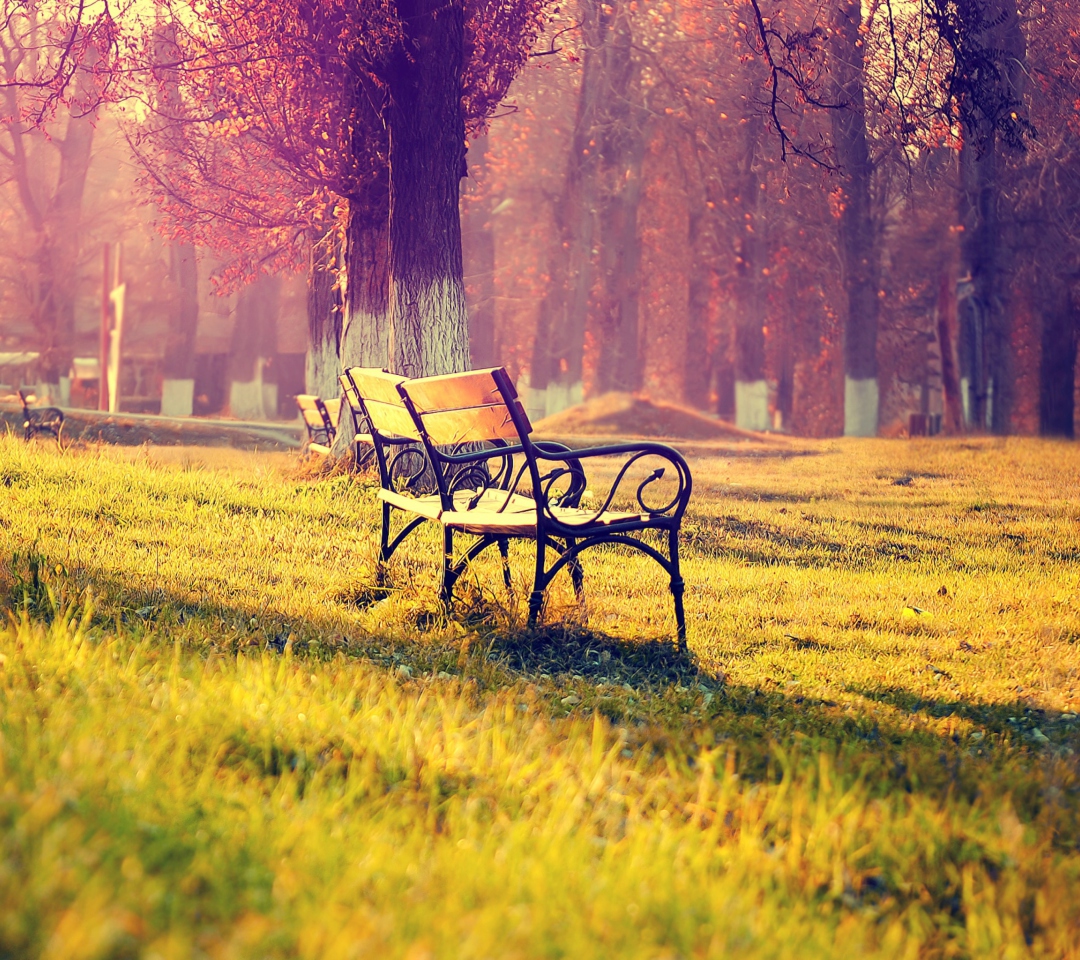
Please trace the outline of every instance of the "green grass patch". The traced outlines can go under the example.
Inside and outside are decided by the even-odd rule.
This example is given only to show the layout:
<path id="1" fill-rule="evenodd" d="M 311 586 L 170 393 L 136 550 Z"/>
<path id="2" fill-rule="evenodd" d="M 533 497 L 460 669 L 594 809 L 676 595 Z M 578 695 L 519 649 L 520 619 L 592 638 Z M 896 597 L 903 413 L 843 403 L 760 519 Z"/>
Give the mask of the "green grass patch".
<path id="1" fill-rule="evenodd" d="M 1075 957 L 1080 935 L 1080 689 L 1078 449 L 1030 440 L 827 442 L 744 457 L 737 448 L 693 462 L 696 492 L 683 539 L 691 657 L 677 653 L 664 574 L 645 558 L 603 549 L 585 555 L 587 605 L 579 609 L 568 582 L 556 583 L 541 631 L 523 630 L 529 548 L 514 546 L 515 591 L 507 596 L 495 557 L 476 562 L 449 617 L 436 601 L 436 532 L 424 530 L 395 556 L 384 584 L 375 578 L 376 509 L 371 478 L 306 476 L 271 458 L 203 462 L 0 441 L 0 957 L 579 957 Z"/>

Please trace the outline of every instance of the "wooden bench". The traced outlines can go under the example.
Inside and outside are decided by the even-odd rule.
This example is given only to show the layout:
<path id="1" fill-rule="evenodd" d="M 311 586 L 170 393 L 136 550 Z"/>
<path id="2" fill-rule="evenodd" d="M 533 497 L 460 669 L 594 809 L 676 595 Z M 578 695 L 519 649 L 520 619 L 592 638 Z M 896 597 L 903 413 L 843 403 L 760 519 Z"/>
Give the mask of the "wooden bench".
<path id="1" fill-rule="evenodd" d="M 678 546 L 679 529 L 693 486 L 687 462 L 676 450 L 659 443 L 630 443 L 571 450 L 560 444 L 531 439 L 532 427 L 506 370 L 494 369 L 412 380 L 370 370 L 352 378 L 370 418 L 379 463 L 384 520 L 380 559 L 387 559 L 403 538 L 425 520 L 439 523 L 443 532 L 441 596 L 449 604 L 454 584 L 469 562 L 494 543 L 504 557 L 504 579 L 510 586 L 506 557 L 509 537 L 535 542 L 535 568 L 529 602 L 529 626 L 538 622 L 547 586 L 565 566 L 581 596 L 580 554 L 591 547 L 607 544 L 634 548 L 655 560 L 667 572 L 674 603 L 679 644 L 684 647 L 686 632 Z M 583 505 L 589 483 L 583 463 L 600 458 L 618 458 L 613 479 L 595 507 Z M 396 509 L 412 516 L 396 540 L 388 537 L 390 513 Z M 478 538 L 455 561 L 453 543 L 455 532 Z M 665 541 L 660 549 L 641 537 L 654 531 Z M 404 456 L 412 462 L 403 470 L 393 465 Z M 425 490 L 417 484 L 426 476 L 435 489 Z"/>
<path id="2" fill-rule="evenodd" d="M 341 404 L 340 399 L 324 400 L 320 397 L 314 395 L 298 394 L 295 399 L 307 431 L 307 442 L 306 447 L 309 452 L 325 456 L 329 455 L 336 433 L 336 426 Z"/>
<path id="3" fill-rule="evenodd" d="M 35 436 L 40 435 L 52 436 L 59 446 L 64 420 L 64 413 L 57 407 L 45 407 L 33 408 L 29 407 L 29 398 L 21 389 L 17 392 L 22 405 L 24 440 L 28 442 Z"/>

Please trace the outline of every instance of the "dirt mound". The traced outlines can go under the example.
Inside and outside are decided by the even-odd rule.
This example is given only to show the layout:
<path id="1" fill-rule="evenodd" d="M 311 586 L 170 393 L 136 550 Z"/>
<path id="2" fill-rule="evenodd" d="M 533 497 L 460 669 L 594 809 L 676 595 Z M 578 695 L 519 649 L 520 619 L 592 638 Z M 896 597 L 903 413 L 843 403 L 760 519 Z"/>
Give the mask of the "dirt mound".
<path id="1" fill-rule="evenodd" d="M 623 392 L 611 392 L 543 419 L 535 424 L 537 434 L 551 436 L 628 436 L 694 440 L 749 440 L 768 443 L 772 440 L 768 435 L 741 429 L 723 421 L 715 420 L 691 409 Z"/>

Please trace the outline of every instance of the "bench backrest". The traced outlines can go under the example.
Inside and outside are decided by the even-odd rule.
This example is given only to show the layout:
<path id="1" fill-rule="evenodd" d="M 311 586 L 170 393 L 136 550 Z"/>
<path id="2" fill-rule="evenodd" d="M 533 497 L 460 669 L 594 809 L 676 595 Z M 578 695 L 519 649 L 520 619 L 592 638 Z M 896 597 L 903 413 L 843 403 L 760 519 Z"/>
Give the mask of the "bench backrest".
<path id="1" fill-rule="evenodd" d="M 504 369 L 500 367 L 477 371 L 400 381 L 398 388 L 407 401 L 413 418 L 423 429 L 429 444 L 439 447 L 454 447 L 460 444 L 499 441 L 513 443 L 528 435 L 532 428 L 512 382 Z"/>
<path id="2" fill-rule="evenodd" d="M 374 434 L 386 438 L 405 438 L 418 441 L 422 438 L 397 387 L 406 379 L 375 368 L 352 367 L 344 372 L 343 383 L 347 380 L 352 388 L 346 392 L 346 398 L 364 412 Z"/>
<path id="3" fill-rule="evenodd" d="M 309 440 L 330 444 L 334 438 L 336 419 L 332 420 L 325 404 L 318 396 L 312 395 L 299 394 L 294 397 L 308 432 Z"/>

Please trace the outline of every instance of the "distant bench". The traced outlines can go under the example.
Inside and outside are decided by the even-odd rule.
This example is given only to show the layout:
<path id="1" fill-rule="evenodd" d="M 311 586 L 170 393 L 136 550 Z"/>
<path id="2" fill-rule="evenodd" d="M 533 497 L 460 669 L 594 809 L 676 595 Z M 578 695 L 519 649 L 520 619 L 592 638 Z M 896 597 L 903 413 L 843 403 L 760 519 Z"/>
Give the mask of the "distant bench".
<path id="1" fill-rule="evenodd" d="M 329 455 L 336 433 L 336 427 L 341 404 L 341 399 L 332 399 L 326 400 L 316 395 L 298 394 L 295 399 L 307 432 L 307 440 L 306 447 L 309 452 L 325 456 Z"/>
<path id="2" fill-rule="evenodd" d="M 382 513 L 379 556 L 380 570 L 403 540 L 424 521 L 438 523 L 444 531 L 440 596 L 449 605 L 455 583 L 470 562 L 491 545 L 497 545 L 503 558 L 504 579 L 509 587 L 508 541 L 512 538 L 534 541 L 536 552 L 528 622 L 532 628 L 539 618 L 547 585 L 566 566 L 580 599 L 583 581 L 578 556 L 588 548 L 605 544 L 630 547 L 654 559 L 667 574 L 674 602 L 678 643 L 685 647 L 686 630 L 678 542 L 681 521 L 691 494 L 692 480 L 688 464 L 677 451 L 660 443 L 638 442 L 571 450 L 560 444 L 531 439 L 532 425 L 504 368 L 409 380 L 377 369 L 353 367 L 340 377 L 346 398 L 370 432 L 379 472 Z M 590 492 L 583 462 L 605 457 L 622 459 L 598 507 L 583 505 Z M 455 532 L 477 537 L 458 558 L 454 557 Z M 400 512 L 408 517 L 402 528 L 391 536 L 391 520 Z M 641 538 L 644 534 L 661 536 L 659 547 Z"/>

